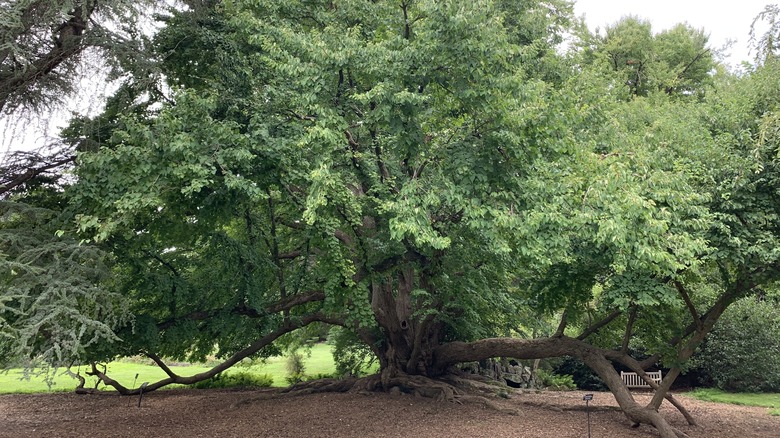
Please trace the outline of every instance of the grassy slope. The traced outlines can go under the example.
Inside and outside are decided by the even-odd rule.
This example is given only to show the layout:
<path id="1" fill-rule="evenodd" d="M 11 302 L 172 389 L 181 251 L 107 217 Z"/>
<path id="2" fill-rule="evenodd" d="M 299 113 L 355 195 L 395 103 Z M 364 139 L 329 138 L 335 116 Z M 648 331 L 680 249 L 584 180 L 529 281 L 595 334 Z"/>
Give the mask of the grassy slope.
<path id="1" fill-rule="evenodd" d="M 61 369 L 54 377 L 53 384 L 50 388 L 42 376 L 35 376 L 25 379 L 21 369 L 12 369 L 0 373 L 0 394 L 7 393 L 37 393 L 53 391 L 72 391 L 77 385 L 77 380 L 63 374 Z M 133 385 L 137 373 L 138 375 L 135 387 L 144 382 L 152 382 L 165 378 L 165 373 L 155 366 L 124 361 L 108 363 L 108 372 L 110 376 L 129 388 Z M 267 374 L 271 376 L 274 382 L 273 386 L 281 387 L 288 386 L 285 378 L 288 374 L 286 367 L 286 357 L 272 357 L 261 363 L 250 366 L 237 366 L 226 372 L 251 372 L 255 374 Z M 312 346 L 310 358 L 305 356 L 306 375 L 331 374 L 335 372 L 335 367 L 331 353 L 332 347 L 323 343 Z M 199 363 L 186 366 L 172 366 L 171 369 L 176 373 L 183 376 L 193 375 L 207 370 L 211 368 Z M 94 387 L 94 379 L 88 378 L 87 387 Z M 83 375 L 86 368 L 81 366 L 80 371 Z"/>
<path id="2" fill-rule="evenodd" d="M 770 408 L 770 414 L 780 416 L 780 393 L 729 393 L 714 389 L 699 389 L 688 394 L 700 400 L 751 406 L 758 406 Z"/>

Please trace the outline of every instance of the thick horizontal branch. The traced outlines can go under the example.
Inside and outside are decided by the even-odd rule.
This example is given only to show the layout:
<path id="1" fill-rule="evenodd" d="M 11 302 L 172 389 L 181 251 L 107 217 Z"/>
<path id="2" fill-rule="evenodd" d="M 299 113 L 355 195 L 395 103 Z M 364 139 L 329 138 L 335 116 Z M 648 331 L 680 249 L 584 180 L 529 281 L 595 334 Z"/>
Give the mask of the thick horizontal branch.
<path id="1" fill-rule="evenodd" d="M 509 357 L 517 359 L 540 359 L 567 356 L 581 357 L 587 353 L 596 351 L 608 359 L 615 359 L 621 354 L 615 351 L 597 348 L 583 341 L 565 336 L 557 336 L 548 338 L 528 339 L 506 338 L 489 338 L 468 343 L 462 342 L 453 342 L 439 346 L 434 351 L 434 368 L 441 370 L 458 363 L 477 361 L 495 357 Z"/>

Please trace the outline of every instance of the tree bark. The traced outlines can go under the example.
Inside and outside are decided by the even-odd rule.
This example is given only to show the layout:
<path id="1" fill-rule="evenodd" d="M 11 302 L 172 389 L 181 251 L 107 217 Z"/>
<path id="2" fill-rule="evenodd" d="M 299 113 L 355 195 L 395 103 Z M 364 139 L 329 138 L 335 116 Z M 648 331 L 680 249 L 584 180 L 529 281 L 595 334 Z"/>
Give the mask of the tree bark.
<path id="1" fill-rule="evenodd" d="M 384 376 L 383 383 L 388 382 L 388 379 L 399 374 L 430 376 L 433 359 L 433 349 L 439 345 L 439 337 L 440 325 L 431 314 L 423 316 L 415 314 L 421 304 L 411 295 L 416 286 L 425 289 L 430 288 L 423 273 L 416 272 L 409 265 L 398 269 L 395 276 L 386 275 L 371 283 L 371 303 L 375 319 L 384 334 L 384 341 L 380 349 L 380 365 Z"/>
<path id="2" fill-rule="evenodd" d="M 607 385 L 614 396 L 620 407 L 628 419 L 636 423 L 652 424 L 658 431 L 662 438 L 674 438 L 685 437 L 686 435 L 670 426 L 668 422 L 655 410 L 650 407 L 642 407 L 636 402 L 617 372 L 610 362 L 602 355 L 600 355 L 595 352 L 585 350 L 580 357 Z"/>

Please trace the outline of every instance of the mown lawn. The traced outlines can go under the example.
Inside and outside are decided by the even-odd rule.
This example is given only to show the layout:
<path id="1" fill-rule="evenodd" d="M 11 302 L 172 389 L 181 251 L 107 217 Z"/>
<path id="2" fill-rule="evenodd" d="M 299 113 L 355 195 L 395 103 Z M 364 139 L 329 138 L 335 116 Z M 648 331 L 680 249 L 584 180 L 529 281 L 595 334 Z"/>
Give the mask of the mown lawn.
<path id="1" fill-rule="evenodd" d="M 59 370 L 53 378 L 50 387 L 42 376 L 33 375 L 26 379 L 21 369 L 11 369 L 6 371 L 0 371 L 0 394 L 9 393 L 35 393 L 59 391 L 72 391 L 78 384 L 77 380 L 63 373 L 64 370 Z M 165 378 L 165 373 L 156 366 L 124 360 L 120 360 L 107 365 L 109 375 L 124 385 L 130 387 L 139 385 L 144 382 L 152 382 Z M 273 379 L 273 386 L 278 387 L 288 386 L 286 379 L 288 373 L 286 367 L 287 357 L 271 357 L 262 362 L 249 366 L 237 365 L 225 373 L 242 372 L 250 372 L 254 374 L 269 374 Z M 315 376 L 323 374 L 331 374 L 335 372 L 335 366 L 332 355 L 332 346 L 325 344 L 317 344 L 312 347 L 310 357 L 304 354 L 305 374 L 309 376 Z M 171 366 L 172 370 L 179 375 L 186 376 L 197 374 L 211 368 L 203 364 L 191 364 L 182 366 Z M 87 387 L 94 387 L 95 378 L 87 377 Z M 71 369 L 83 375 L 87 368 L 83 367 Z"/>
<path id="2" fill-rule="evenodd" d="M 698 389 L 688 394 L 700 400 L 741 405 L 765 407 L 770 408 L 769 413 L 772 415 L 780 416 L 780 393 L 729 393 L 715 389 Z"/>

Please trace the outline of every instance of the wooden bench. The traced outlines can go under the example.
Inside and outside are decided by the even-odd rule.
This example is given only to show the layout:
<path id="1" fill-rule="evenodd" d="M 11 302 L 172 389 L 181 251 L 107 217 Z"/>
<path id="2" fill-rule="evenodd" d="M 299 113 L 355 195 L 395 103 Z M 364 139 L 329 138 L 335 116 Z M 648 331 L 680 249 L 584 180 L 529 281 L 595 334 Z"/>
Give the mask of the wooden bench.
<path id="1" fill-rule="evenodd" d="M 621 377 L 623 381 L 628 388 L 652 388 L 649 384 L 636 373 L 632 372 L 621 372 Z M 647 376 L 651 378 L 655 383 L 660 384 L 662 379 L 662 375 L 661 371 L 649 371 L 651 372 L 646 372 Z"/>

